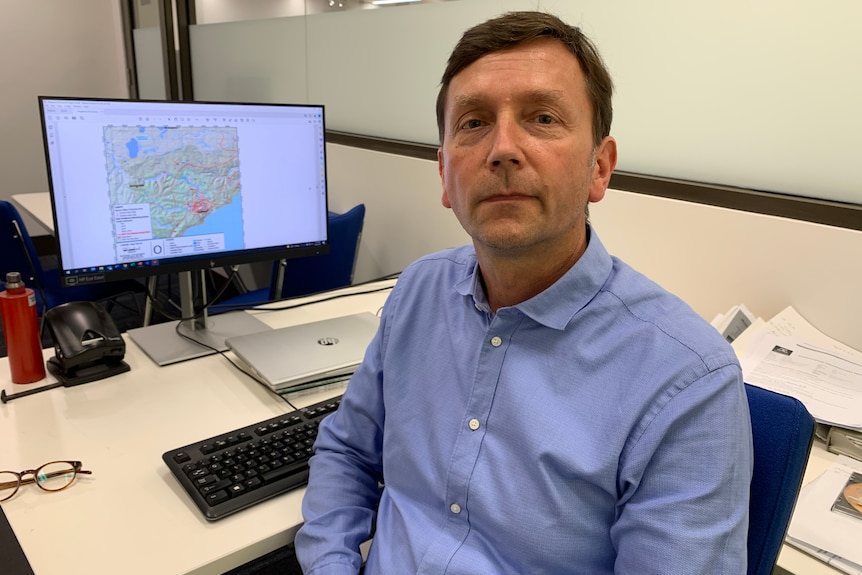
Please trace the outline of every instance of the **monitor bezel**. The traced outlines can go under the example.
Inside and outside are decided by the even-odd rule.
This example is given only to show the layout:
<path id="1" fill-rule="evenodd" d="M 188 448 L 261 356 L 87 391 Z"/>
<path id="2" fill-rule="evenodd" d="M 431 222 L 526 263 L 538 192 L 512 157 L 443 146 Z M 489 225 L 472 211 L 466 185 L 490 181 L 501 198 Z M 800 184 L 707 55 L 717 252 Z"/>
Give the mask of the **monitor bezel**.
<path id="1" fill-rule="evenodd" d="M 50 96 L 39 95 L 38 101 L 49 193 L 50 197 L 61 285 L 67 287 L 146 277 L 157 275 L 204 270 L 270 261 L 329 254 L 330 250 L 330 233 L 328 220 L 329 198 L 328 165 L 325 144 L 323 148 L 324 188 L 324 217 L 326 229 L 326 240 L 307 246 L 278 245 L 191 256 L 178 257 L 160 260 L 158 265 L 147 265 L 102 271 L 97 269 L 85 274 L 70 275 L 64 264 L 63 254 L 64 249 L 55 198 L 55 186 L 47 133 L 48 129 L 44 101 L 115 102 L 153 104 L 223 106 L 249 106 L 283 108 L 313 108 L 320 111 L 323 131 L 325 132 L 325 106 L 321 104 L 271 102 L 248 102 L 164 100 L 94 97 Z"/>

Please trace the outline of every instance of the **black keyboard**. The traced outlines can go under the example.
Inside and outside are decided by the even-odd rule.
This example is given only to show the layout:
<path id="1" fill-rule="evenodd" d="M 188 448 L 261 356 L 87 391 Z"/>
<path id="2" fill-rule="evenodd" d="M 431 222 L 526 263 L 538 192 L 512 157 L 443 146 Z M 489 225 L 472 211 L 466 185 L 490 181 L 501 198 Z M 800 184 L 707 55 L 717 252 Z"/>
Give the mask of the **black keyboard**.
<path id="1" fill-rule="evenodd" d="M 272 497 L 306 484 L 308 479 L 308 463 L 320 421 L 339 407 L 341 395 L 310 406 L 165 452 L 162 458 L 181 485 L 208 520 L 216 520 Z"/>

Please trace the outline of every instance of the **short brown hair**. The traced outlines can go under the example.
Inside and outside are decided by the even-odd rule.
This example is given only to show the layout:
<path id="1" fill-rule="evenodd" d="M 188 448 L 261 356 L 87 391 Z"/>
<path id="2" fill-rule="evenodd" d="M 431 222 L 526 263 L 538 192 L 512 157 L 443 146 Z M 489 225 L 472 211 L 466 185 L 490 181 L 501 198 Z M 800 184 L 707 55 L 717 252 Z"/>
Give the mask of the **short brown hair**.
<path id="1" fill-rule="evenodd" d="M 437 121 L 440 140 L 442 145 L 445 131 L 444 120 L 446 99 L 451 79 L 461 71 L 487 54 L 513 47 L 532 40 L 545 37 L 554 38 L 563 43 L 577 59 L 585 76 L 588 96 L 593 108 L 593 136 L 595 147 L 609 134 L 612 120 L 612 106 L 613 82 L 597 49 L 579 28 L 568 25 L 557 17 L 547 13 L 531 11 L 519 11 L 504 14 L 477 25 L 466 31 L 452 52 L 442 78 L 436 104 Z"/>

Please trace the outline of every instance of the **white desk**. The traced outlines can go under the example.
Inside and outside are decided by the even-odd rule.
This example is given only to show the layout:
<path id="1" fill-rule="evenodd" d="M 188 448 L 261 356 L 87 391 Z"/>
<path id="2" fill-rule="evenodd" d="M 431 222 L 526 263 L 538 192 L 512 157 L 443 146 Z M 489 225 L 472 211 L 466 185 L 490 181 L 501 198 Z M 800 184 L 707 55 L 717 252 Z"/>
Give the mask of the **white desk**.
<path id="1" fill-rule="evenodd" d="M 23 211 L 32 217 L 45 227 L 52 235 L 54 231 L 53 216 L 50 195 L 48 192 L 38 192 L 34 193 L 29 193 L 15 194 L 11 196 L 12 201 L 18 205 Z"/>
<path id="2" fill-rule="evenodd" d="M 71 388 L 58 388 L 0 404 L 0 467 L 11 470 L 33 469 L 45 462 L 60 459 L 81 460 L 92 476 L 80 476 L 69 490 L 51 494 L 27 484 L 10 500 L 1 505 L 36 575 L 63 575 L 80 572 L 96 574 L 220 574 L 290 542 L 301 521 L 300 505 L 303 489 L 288 493 L 218 521 L 207 523 L 160 459 L 164 451 L 292 410 L 283 400 L 231 366 L 224 357 L 214 356 L 158 368 L 126 337 L 129 373 Z M 269 326 L 278 327 L 362 311 L 378 312 L 389 292 L 385 291 L 321 303 L 293 310 L 257 314 Z M 6 357 L 0 360 L 0 386 L 9 393 L 22 391 L 43 383 L 20 385 L 11 384 Z M 298 408 L 339 392 L 338 388 L 318 393 L 290 397 Z"/>

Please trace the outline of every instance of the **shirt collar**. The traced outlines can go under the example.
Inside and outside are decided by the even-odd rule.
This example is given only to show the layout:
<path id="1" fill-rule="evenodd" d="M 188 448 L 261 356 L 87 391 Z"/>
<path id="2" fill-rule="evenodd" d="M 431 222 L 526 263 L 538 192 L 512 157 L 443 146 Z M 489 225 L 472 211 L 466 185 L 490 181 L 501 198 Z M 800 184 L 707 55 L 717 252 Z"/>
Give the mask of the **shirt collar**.
<path id="1" fill-rule="evenodd" d="M 606 282 L 612 267 L 612 260 L 595 231 L 588 225 L 587 230 L 588 246 L 578 261 L 558 280 L 548 288 L 532 298 L 513 307 L 540 324 L 556 329 L 564 329 L 574 315 L 591 301 Z M 455 291 L 464 296 L 472 296 L 474 304 L 480 310 L 489 312 L 490 308 L 478 272 L 478 266 L 475 262 L 469 274 L 455 285 Z"/>

